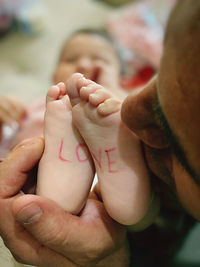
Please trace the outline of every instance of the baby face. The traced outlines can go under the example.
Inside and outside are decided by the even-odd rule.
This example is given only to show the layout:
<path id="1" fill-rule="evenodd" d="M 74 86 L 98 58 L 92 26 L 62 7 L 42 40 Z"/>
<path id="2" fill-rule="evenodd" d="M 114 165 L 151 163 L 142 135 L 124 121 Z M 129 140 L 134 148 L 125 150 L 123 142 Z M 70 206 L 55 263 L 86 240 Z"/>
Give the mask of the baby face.
<path id="1" fill-rule="evenodd" d="M 79 33 L 71 38 L 66 44 L 61 55 L 60 60 L 56 68 L 54 76 L 54 83 L 65 82 L 73 73 L 78 72 L 84 74 L 85 77 L 101 84 L 102 83 L 102 79 L 106 79 L 106 75 L 114 77 L 114 81 L 118 82 L 120 74 L 120 67 L 119 60 L 115 51 L 110 42 L 102 37 L 94 34 Z"/>

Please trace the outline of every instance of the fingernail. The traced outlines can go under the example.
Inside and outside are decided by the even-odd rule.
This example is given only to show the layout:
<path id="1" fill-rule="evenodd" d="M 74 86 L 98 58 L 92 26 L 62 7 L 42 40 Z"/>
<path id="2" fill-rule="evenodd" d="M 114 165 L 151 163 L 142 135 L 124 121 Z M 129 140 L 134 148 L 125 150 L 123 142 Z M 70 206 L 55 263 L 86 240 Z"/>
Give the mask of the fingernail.
<path id="1" fill-rule="evenodd" d="M 26 139 L 21 142 L 13 148 L 13 151 L 17 150 L 18 148 L 22 149 L 20 148 L 28 147 L 36 143 L 37 143 L 38 139 L 42 137 L 35 137 L 37 138 L 32 138 Z"/>
<path id="2" fill-rule="evenodd" d="M 35 222 L 39 219 L 42 214 L 42 211 L 39 206 L 34 203 L 31 204 L 25 207 L 19 211 L 16 217 L 17 221 L 24 224 L 30 224 Z"/>
<path id="3" fill-rule="evenodd" d="M 18 148 L 22 148 L 28 146 L 29 146 L 35 143 L 35 139 L 33 138 L 28 139 L 24 140 L 17 145 L 13 148 L 13 151 L 17 150 Z"/>

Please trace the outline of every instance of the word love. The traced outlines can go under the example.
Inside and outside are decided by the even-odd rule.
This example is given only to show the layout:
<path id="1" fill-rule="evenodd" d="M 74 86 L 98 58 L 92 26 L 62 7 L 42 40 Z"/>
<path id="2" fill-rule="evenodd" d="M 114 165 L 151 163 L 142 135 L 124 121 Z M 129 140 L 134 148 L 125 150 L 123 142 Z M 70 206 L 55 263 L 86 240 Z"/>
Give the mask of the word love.
<path id="1" fill-rule="evenodd" d="M 102 170 L 106 168 L 109 173 L 114 173 L 118 172 L 118 169 L 116 167 L 116 161 L 112 160 L 112 159 L 114 155 L 114 151 L 117 149 L 116 148 L 112 148 L 101 151 L 103 150 L 99 148 L 98 155 L 97 155 L 91 152 L 92 155 L 94 160 L 95 160 L 97 166 Z M 82 163 L 88 161 L 90 157 L 90 153 L 86 144 L 85 143 L 81 143 L 76 146 L 75 151 L 76 157 L 78 161 Z M 73 162 L 63 156 L 63 147 L 64 143 L 62 138 L 61 143 L 59 149 L 59 154 L 58 156 L 61 161 L 66 162 Z M 103 162 L 107 162 L 103 164 L 102 165 Z M 104 156 L 105 158 L 105 159 L 103 158 Z"/>

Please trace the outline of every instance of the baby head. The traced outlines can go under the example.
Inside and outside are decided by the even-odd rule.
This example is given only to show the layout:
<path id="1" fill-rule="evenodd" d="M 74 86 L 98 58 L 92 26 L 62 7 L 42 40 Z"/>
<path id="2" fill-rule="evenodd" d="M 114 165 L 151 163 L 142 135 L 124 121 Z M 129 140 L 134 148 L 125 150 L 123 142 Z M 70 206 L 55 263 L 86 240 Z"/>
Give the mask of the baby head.
<path id="1" fill-rule="evenodd" d="M 87 28 L 89 29 L 82 29 L 75 32 L 69 37 L 65 43 L 61 52 L 57 66 L 53 77 L 54 83 L 65 82 L 73 73 L 78 72 L 84 74 L 85 77 L 94 81 L 104 86 L 112 87 L 115 86 L 119 86 L 121 70 L 121 62 L 119 53 L 114 41 L 108 33 L 102 30 Z"/>

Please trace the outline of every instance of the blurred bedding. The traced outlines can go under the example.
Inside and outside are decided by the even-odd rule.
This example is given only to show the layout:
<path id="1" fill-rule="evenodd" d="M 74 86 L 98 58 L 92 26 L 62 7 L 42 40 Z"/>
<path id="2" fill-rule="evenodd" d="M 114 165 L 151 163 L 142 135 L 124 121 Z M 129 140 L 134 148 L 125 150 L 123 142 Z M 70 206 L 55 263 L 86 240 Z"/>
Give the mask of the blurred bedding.
<path id="1" fill-rule="evenodd" d="M 41 31 L 31 34 L 31 32 L 16 31 L 0 37 L 0 94 L 11 94 L 19 97 L 23 100 L 27 102 L 33 99 L 44 96 L 51 82 L 51 77 L 58 55 L 61 46 L 63 42 L 71 32 L 81 27 L 97 26 L 97 27 L 101 26 L 111 8 L 106 5 L 89 0 L 82 0 L 80 5 L 80 0 L 60 0 L 59 2 L 55 0 L 41 0 L 43 7 L 43 21 L 40 17 L 40 22 L 43 23 Z"/>

